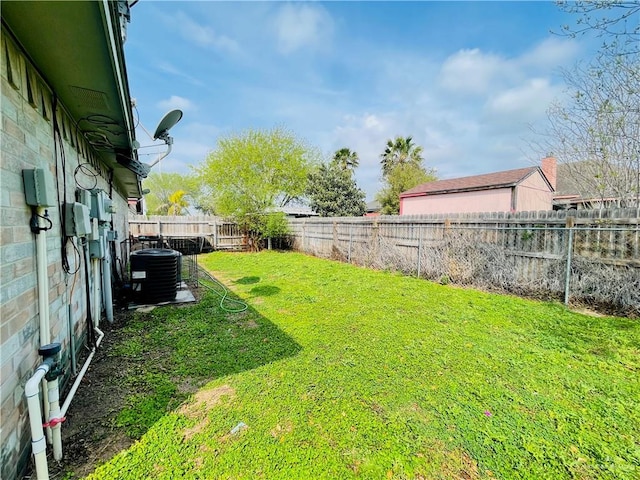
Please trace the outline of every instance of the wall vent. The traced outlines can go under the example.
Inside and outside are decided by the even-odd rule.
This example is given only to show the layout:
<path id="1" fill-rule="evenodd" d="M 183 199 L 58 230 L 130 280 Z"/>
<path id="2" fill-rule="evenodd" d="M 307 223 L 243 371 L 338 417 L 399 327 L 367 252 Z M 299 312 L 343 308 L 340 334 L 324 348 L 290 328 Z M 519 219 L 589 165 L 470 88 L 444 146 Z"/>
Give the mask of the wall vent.
<path id="1" fill-rule="evenodd" d="M 70 88 L 75 98 L 84 106 L 90 109 L 101 110 L 108 109 L 107 99 L 104 92 L 93 90 L 71 85 Z"/>

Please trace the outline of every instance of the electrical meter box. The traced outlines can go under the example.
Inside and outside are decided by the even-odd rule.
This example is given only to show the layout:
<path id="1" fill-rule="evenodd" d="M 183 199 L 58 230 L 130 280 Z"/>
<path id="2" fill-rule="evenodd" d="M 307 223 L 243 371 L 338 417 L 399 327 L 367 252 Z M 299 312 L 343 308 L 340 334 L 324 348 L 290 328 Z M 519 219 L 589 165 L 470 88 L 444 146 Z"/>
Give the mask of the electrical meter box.
<path id="1" fill-rule="evenodd" d="M 76 192 L 76 197 L 78 202 L 83 204 L 86 205 L 90 211 L 92 203 L 91 198 L 92 198 L 91 191 L 82 189 L 77 189 Z"/>
<path id="2" fill-rule="evenodd" d="M 105 210 L 107 214 L 115 214 L 116 210 L 114 206 L 113 205 L 113 201 L 109 197 L 105 197 L 104 204 Z"/>
<path id="3" fill-rule="evenodd" d="M 25 192 L 26 202 L 29 206 L 44 207 L 52 207 L 57 204 L 56 191 L 54 186 L 53 177 L 50 171 L 39 168 L 34 169 L 24 169 L 22 172 Z"/>
<path id="4" fill-rule="evenodd" d="M 91 233 L 91 225 L 89 213 L 89 208 L 84 204 L 75 202 L 77 203 L 69 203 L 65 204 L 65 231 L 66 236 L 85 237 Z"/>
<path id="5" fill-rule="evenodd" d="M 91 191 L 91 212 L 90 214 L 92 218 L 96 218 L 100 222 L 109 221 L 111 213 L 112 207 L 112 202 L 104 191 L 99 189 L 95 189 Z"/>
<path id="6" fill-rule="evenodd" d="M 104 249 L 104 245 L 102 239 L 94 240 L 89 241 L 89 250 L 90 258 L 99 258 L 103 259 L 105 256 Z"/>
<path id="7" fill-rule="evenodd" d="M 99 226 L 98 229 L 98 235 L 89 241 L 89 250 L 90 258 L 98 258 L 105 259 L 105 252 L 107 232 L 108 230 L 106 226 Z"/>

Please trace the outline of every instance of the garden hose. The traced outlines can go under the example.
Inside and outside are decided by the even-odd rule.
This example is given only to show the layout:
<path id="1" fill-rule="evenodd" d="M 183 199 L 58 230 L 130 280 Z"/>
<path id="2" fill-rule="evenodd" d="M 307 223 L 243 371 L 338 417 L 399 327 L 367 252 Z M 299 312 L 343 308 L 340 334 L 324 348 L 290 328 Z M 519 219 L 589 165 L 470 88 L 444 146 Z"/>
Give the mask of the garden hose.
<path id="1" fill-rule="evenodd" d="M 198 283 L 216 294 L 221 298 L 219 306 L 222 310 L 228 313 L 240 313 L 248 309 L 248 305 L 241 301 L 229 297 L 229 291 L 221 282 L 216 279 L 207 271 L 201 268 L 198 268 L 199 272 L 205 275 L 213 284 L 219 286 L 222 290 L 222 294 L 218 289 L 213 287 L 199 278 Z M 225 302 L 233 304 L 240 305 L 240 308 L 233 309 L 224 306 Z"/>

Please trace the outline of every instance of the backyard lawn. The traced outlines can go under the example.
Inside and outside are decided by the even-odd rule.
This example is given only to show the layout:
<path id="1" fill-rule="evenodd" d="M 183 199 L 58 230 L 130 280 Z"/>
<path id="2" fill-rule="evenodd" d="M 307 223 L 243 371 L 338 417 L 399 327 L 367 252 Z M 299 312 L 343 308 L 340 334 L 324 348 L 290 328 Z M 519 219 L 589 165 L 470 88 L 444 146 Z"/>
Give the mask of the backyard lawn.
<path id="1" fill-rule="evenodd" d="M 373 479 L 580 478 L 640 479 L 640 320 L 585 316 L 567 311 L 564 306 L 440 285 L 388 272 L 380 272 L 294 253 L 263 252 L 258 254 L 215 253 L 202 256 L 199 261 L 249 307 L 244 311 L 232 302 L 220 307 L 220 297 L 209 291 L 196 306 L 159 308 L 148 314 L 140 314 L 126 326 L 127 337 L 111 353 L 139 366 L 128 382 L 139 386 L 115 421 L 139 442 L 96 469 L 91 478 L 333 479 L 352 478 Z"/>

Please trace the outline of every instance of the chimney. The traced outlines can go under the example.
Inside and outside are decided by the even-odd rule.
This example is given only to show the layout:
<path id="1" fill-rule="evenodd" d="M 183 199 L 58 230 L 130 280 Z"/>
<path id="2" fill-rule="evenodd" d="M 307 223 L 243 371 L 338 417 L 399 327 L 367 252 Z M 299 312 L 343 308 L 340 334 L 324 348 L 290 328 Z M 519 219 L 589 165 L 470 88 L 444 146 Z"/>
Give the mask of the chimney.
<path id="1" fill-rule="evenodd" d="M 557 162 L 555 157 L 551 156 L 546 156 L 548 157 L 543 158 L 541 164 L 541 168 L 544 174 L 555 192 L 556 189 L 557 171 Z"/>

